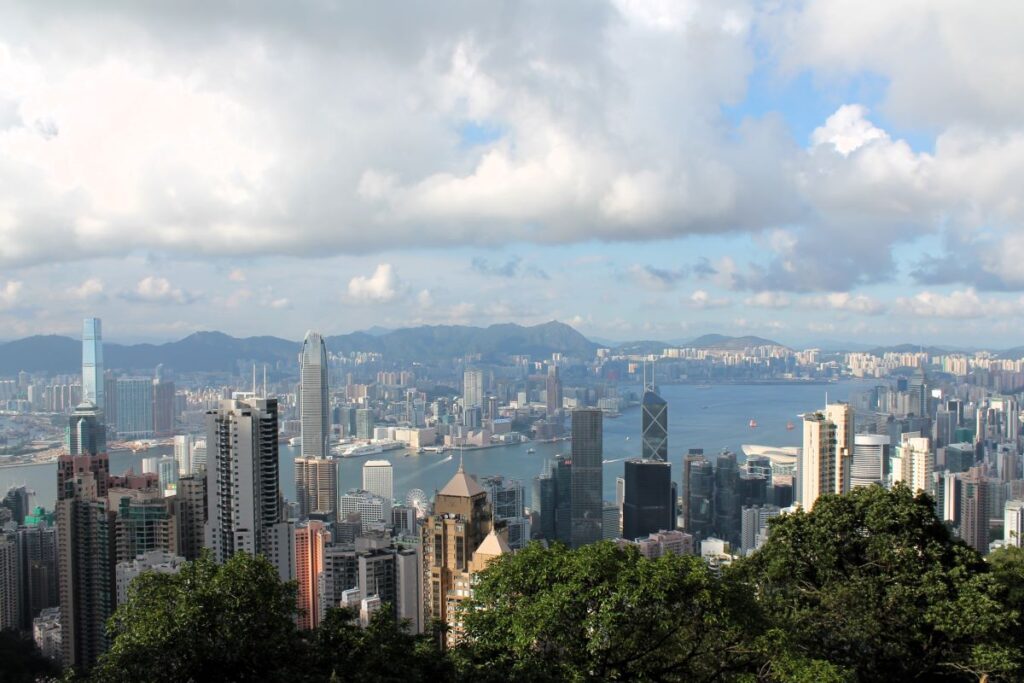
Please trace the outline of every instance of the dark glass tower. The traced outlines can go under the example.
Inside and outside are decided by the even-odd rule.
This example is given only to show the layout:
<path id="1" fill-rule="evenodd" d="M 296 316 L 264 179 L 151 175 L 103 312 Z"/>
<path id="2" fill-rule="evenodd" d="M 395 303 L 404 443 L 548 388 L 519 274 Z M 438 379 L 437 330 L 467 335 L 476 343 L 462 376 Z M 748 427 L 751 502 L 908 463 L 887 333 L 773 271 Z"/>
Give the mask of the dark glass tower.
<path id="1" fill-rule="evenodd" d="M 674 529 L 672 490 L 671 479 L 671 464 L 657 460 L 632 459 L 625 462 L 625 493 L 623 503 L 623 538 L 630 540 L 646 536 L 659 531 Z"/>
<path id="2" fill-rule="evenodd" d="M 572 422 L 571 529 L 571 546 L 575 548 L 601 540 L 603 507 L 602 495 L 603 413 L 596 409 L 573 410 Z"/>
<path id="3" fill-rule="evenodd" d="M 684 464 L 684 510 L 686 531 L 694 535 L 697 540 L 704 539 L 712 535 L 714 518 L 714 488 L 715 478 L 713 466 L 700 452 L 687 455 Z"/>
<path id="4" fill-rule="evenodd" d="M 739 545 L 741 526 L 741 499 L 739 489 L 739 472 L 735 453 L 723 452 L 717 457 L 715 471 L 715 517 L 714 522 L 715 530 L 721 538 L 737 546 Z"/>

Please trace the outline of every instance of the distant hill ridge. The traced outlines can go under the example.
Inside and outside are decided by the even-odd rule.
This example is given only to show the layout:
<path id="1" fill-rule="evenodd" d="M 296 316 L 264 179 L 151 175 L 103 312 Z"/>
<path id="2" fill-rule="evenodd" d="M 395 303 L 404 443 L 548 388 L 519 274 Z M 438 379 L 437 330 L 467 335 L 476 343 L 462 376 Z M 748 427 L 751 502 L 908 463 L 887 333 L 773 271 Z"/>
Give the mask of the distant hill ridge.
<path id="1" fill-rule="evenodd" d="M 483 328 L 464 326 L 427 326 L 386 331 L 376 328 L 372 333 L 360 332 L 324 338 L 328 349 L 334 353 L 375 352 L 383 354 L 387 360 L 400 362 L 433 361 L 473 354 L 487 356 L 510 355 L 528 355 L 535 358 L 548 357 L 554 352 L 589 358 L 598 347 L 570 326 L 556 321 L 527 327 L 514 324 L 499 324 Z M 271 364 L 295 365 L 301 343 L 270 336 L 235 338 L 220 332 L 196 332 L 180 340 L 161 344 L 124 345 L 104 342 L 104 360 L 107 368 L 125 370 L 149 370 L 160 364 L 179 371 L 232 371 L 239 360 Z M 0 375 L 11 376 L 20 371 L 75 374 L 81 371 L 81 341 L 73 338 L 55 335 L 38 335 L 0 344 Z"/>

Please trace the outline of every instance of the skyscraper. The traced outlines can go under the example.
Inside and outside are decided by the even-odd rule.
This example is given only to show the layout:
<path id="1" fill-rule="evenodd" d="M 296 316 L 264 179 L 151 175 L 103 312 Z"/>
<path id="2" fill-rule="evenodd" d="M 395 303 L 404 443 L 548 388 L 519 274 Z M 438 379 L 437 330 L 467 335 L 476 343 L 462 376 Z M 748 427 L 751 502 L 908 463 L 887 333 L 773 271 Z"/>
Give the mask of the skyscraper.
<path id="1" fill-rule="evenodd" d="M 309 630 L 318 626 L 322 618 L 319 585 L 324 569 L 324 548 L 331 538 L 322 521 L 310 520 L 295 528 L 295 574 L 298 586 L 297 597 L 299 611 L 298 618 L 298 627 Z"/>
<path id="2" fill-rule="evenodd" d="M 362 488 L 390 502 L 394 499 L 393 484 L 393 469 L 391 463 L 386 460 L 371 460 L 364 463 L 362 470 Z"/>
<path id="3" fill-rule="evenodd" d="M 811 509 L 819 496 L 830 493 L 841 494 L 849 489 L 850 462 L 854 448 L 854 428 L 852 407 L 845 403 L 827 404 L 825 411 L 806 414 L 803 418 L 803 446 L 798 462 L 799 489 L 797 499 L 804 509 Z"/>
<path id="4" fill-rule="evenodd" d="M 65 445 L 67 454 L 75 456 L 90 455 L 94 456 L 107 452 L 106 439 L 106 429 L 103 423 L 103 416 L 95 403 L 85 401 L 76 407 L 69 420 L 65 438 Z"/>
<path id="5" fill-rule="evenodd" d="M 461 464 L 449 483 L 435 495 L 434 512 L 423 527 L 421 540 L 424 584 L 422 595 L 424 603 L 423 612 L 425 620 L 432 618 L 448 623 L 448 597 L 459 574 L 468 570 L 472 555 L 492 528 L 491 512 L 487 500 L 487 492 L 477 481 L 468 475 Z"/>
<path id="6" fill-rule="evenodd" d="M 553 416 L 557 414 L 561 411 L 563 403 L 563 398 L 562 385 L 557 365 L 551 365 L 548 369 L 548 374 L 546 380 L 546 411 L 548 416 Z"/>
<path id="7" fill-rule="evenodd" d="M 603 450 L 603 413 L 598 409 L 579 409 L 572 412 L 571 533 L 571 547 L 577 548 L 602 539 L 603 502 L 602 498 L 603 468 L 602 460 Z"/>
<path id="8" fill-rule="evenodd" d="M 642 432 L 641 455 L 643 459 L 651 459 L 668 462 L 668 415 L 667 402 L 655 392 L 653 384 L 645 388 L 641 402 Z"/>
<path id="9" fill-rule="evenodd" d="M 21 626 L 21 616 L 19 576 L 18 546 L 15 534 L 0 530 L 0 630 L 17 629 Z"/>
<path id="10" fill-rule="evenodd" d="M 115 553 L 114 514 L 107 511 L 106 503 L 98 494 L 98 479 L 91 471 L 76 474 L 65 486 L 62 498 L 57 502 L 58 564 L 63 660 L 64 666 L 86 671 L 92 667 L 108 645 L 106 623 L 115 608 Z"/>
<path id="11" fill-rule="evenodd" d="M 102 410 L 104 406 L 104 376 L 102 343 L 101 320 L 97 318 L 85 318 L 83 326 L 82 368 L 82 401 L 90 402 Z"/>
<path id="12" fill-rule="evenodd" d="M 477 369 L 469 369 L 464 371 L 464 408 L 483 407 L 483 372 Z"/>
<path id="13" fill-rule="evenodd" d="M 174 457 L 178 468 L 179 476 L 187 476 L 191 474 L 193 470 L 192 462 L 193 448 L 193 439 L 192 435 L 178 435 L 174 437 Z"/>
<path id="14" fill-rule="evenodd" d="M 300 386 L 301 456 L 322 458 L 329 455 L 331 423 L 331 414 L 329 400 L 327 351 L 324 341 L 319 333 L 308 330 L 304 340 L 300 357 Z"/>
<path id="15" fill-rule="evenodd" d="M 117 426 L 116 431 L 121 438 L 130 439 L 147 438 L 153 436 L 153 381 L 147 377 L 118 378 L 117 385 Z"/>
<path id="16" fill-rule="evenodd" d="M 713 535 L 714 515 L 714 496 L 715 474 L 712 464 L 699 449 L 692 449 L 684 460 L 684 516 L 685 530 L 699 540 Z"/>
<path id="17" fill-rule="evenodd" d="M 152 410 L 153 420 L 153 429 L 156 436 L 167 436 L 172 435 L 175 429 L 175 413 L 174 409 L 175 395 L 175 384 L 171 381 L 164 379 L 158 379 L 152 384 L 153 406 Z"/>
<path id="18" fill-rule="evenodd" d="M 660 531 L 675 529 L 675 521 L 672 517 L 671 467 L 669 463 L 658 460 L 632 459 L 625 462 L 625 490 L 622 512 L 622 537 L 628 540 L 633 540 Z"/>
<path id="19" fill-rule="evenodd" d="M 313 516 L 333 521 L 337 518 L 339 501 L 338 484 L 338 462 L 332 458 L 312 457 L 300 457 L 295 459 L 296 503 L 298 503 L 300 519 Z"/>
<path id="20" fill-rule="evenodd" d="M 891 475 L 893 484 L 902 482 L 915 494 L 922 491 L 930 491 L 932 484 L 932 472 L 934 468 L 934 458 L 931 448 L 930 439 L 923 437 L 917 432 L 902 434 L 900 444 L 896 446 L 895 453 L 891 459 Z"/>
<path id="21" fill-rule="evenodd" d="M 292 531 L 278 527 L 284 526 L 278 476 L 278 408 L 276 399 L 254 399 L 222 400 L 218 409 L 207 411 L 207 519 L 205 527 L 205 546 L 211 549 L 214 560 L 222 563 L 239 551 L 264 555 L 276 566 L 282 576 L 293 574 L 291 555 L 282 556 L 284 550 L 293 548 L 294 540 Z"/>
<path id="22" fill-rule="evenodd" d="M 850 471 L 850 489 L 875 485 L 885 485 L 886 477 L 890 455 L 890 439 L 888 435 L 872 434 L 856 434 L 854 440 L 854 448 Z"/>
<path id="23" fill-rule="evenodd" d="M 57 578 L 58 544 L 56 527 L 41 524 L 20 527 L 17 531 L 18 546 L 21 566 L 20 573 L 21 584 L 20 590 L 22 613 L 22 627 L 26 629 L 30 627 L 34 618 L 44 609 L 59 606 L 59 596 Z"/>
<path id="24" fill-rule="evenodd" d="M 987 554 L 989 550 L 989 513 L 990 483 L 985 476 L 983 466 L 971 467 L 960 479 L 961 491 L 961 505 L 959 526 L 960 536 L 966 543 L 982 554 Z"/>

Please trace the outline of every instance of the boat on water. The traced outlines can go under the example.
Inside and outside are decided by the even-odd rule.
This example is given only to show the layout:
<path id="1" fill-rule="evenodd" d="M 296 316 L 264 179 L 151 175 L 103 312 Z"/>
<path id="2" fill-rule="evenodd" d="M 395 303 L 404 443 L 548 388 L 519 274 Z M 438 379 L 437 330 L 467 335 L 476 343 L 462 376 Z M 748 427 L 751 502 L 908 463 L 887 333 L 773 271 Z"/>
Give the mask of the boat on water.
<path id="1" fill-rule="evenodd" d="M 360 457 L 382 453 L 383 450 L 379 444 L 358 444 L 350 447 L 341 452 L 341 457 L 345 458 Z"/>
<path id="2" fill-rule="evenodd" d="M 289 446 L 296 447 L 301 447 L 302 443 L 302 439 L 300 435 L 299 437 L 293 437 L 288 440 Z"/>
<path id="3" fill-rule="evenodd" d="M 787 422 L 786 427 L 787 431 L 791 431 L 796 428 L 795 427 L 794 423 L 792 422 Z"/>
<path id="4" fill-rule="evenodd" d="M 749 422 L 749 427 L 752 428 L 757 428 L 758 424 L 756 420 L 752 419 Z"/>
<path id="5" fill-rule="evenodd" d="M 425 448 L 423 447 L 419 447 L 416 451 L 417 454 L 421 454 L 425 453 Z"/>

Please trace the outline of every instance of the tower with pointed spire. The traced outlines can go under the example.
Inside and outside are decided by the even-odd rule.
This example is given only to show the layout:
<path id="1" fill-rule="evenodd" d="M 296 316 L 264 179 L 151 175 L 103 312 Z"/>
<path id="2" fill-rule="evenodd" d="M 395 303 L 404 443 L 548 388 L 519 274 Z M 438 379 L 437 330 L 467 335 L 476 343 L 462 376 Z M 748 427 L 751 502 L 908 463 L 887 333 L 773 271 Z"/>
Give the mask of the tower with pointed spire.
<path id="1" fill-rule="evenodd" d="M 435 618 L 445 623 L 449 621 L 450 596 L 453 592 L 456 579 L 469 570 L 473 554 L 492 530 L 492 517 L 486 491 L 474 478 L 467 474 L 461 461 L 454 476 L 435 496 L 434 511 L 422 528 L 421 540 L 424 584 L 422 593 L 424 601 L 424 618 Z"/>

